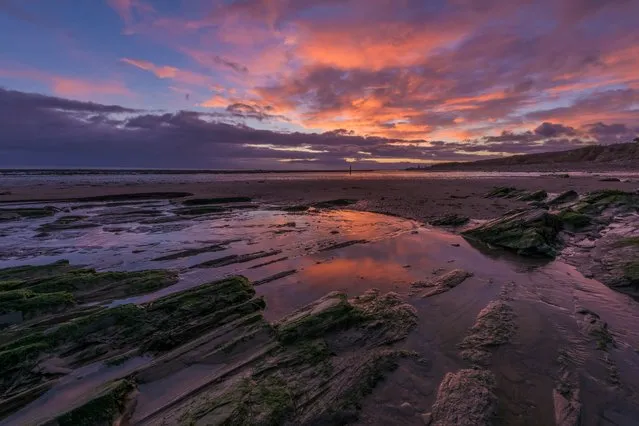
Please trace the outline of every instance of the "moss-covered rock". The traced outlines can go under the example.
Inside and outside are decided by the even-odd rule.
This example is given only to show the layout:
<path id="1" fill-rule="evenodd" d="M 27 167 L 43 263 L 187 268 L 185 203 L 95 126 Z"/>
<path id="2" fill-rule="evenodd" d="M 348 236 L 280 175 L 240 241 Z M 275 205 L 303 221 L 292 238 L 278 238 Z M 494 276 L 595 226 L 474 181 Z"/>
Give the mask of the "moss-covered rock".
<path id="1" fill-rule="evenodd" d="M 333 292 L 292 314 L 284 318 L 275 325 L 275 329 L 280 340 L 284 342 L 292 342 L 302 338 L 306 339 L 315 337 L 324 334 L 328 331 L 354 323 L 361 319 L 359 312 L 354 310 L 352 305 L 348 301 L 346 294 L 339 292 Z"/>
<path id="2" fill-rule="evenodd" d="M 21 289 L 40 294 L 49 293 L 54 293 L 61 297 L 61 292 L 71 293 L 75 299 L 82 303 L 126 297 L 151 292 L 178 282 L 178 276 L 176 272 L 167 270 L 151 270 L 127 272 L 98 272 L 93 269 L 71 267 L 66 260 L 47 265 L 35 266 L 28 266 L 0 269 L 0 290 Z"/>
<path id="3" fill-rule="evenodd" d="M 629 280 L 632 285 L 639 286 L 639 264 L 638 260 L 633 262 L 627 262 L 623 269 L 624 273 L 624 277 Z"/>
<path id="4" fill-rule="evenodd" d="M 514 187 L 496 187 L 485 195 L 486 198 L 512 198 L 521 194 L 523 191 Z"/>
<path id="5" fill-rule="evenodd" d="M 128 395 L 135 389 L 135 384 L 127 380 L 119 380 L 109 383 L 95 392 L 88 401 L 83 403 L 70 411 L 57 417 L 54 421 L 60 426 L 112 426 L 125 410 Z"/>
<path id="6" fill-rule="evenodd" d="M 531 192 L 527 192 L 519 196 L 517 199 L 521 201 L 541 201 L 545 200 L 548 196 L 548 194 L 545 190 L 541 189 L 543 190 L 539 190 Z"/>
<path id="7" fill-rule="evenodd" d="M 4 281 L 7 280 L 28 280 L 40 278 L 45 278 L 60 274 L 74 269 L 66 259 L 52 263 L 43 265 L 33 265 L 13 267 L 0 269 L 0 280 Z"/>
<path id="8" fill-rule="evenodd" d="M 77 316 L 51 325 L 35 326 L 21 330 L 11 336 L 5 334 L 0 341 L 0 387 L 14 388 L 16 393 L 31 385 L 40 383 L 42 378 L 34 368 L 38 360 L 51 356 L 65 356 L 73 365 L 83 365 L 101 359 L 107 359 L 114 354 L 151 351 L 155 353 L 163 353 L 199 337 L 215 328 L 241 318 L 261 313 L 265 306 L 264 299 L 254 297 L 255 291 L 249 281 L 242 277 L 231 277 L 179 293 L 173 294 L 143 305 L 128 304 L 110 308 L 96 308 L 89 310 L 79 310 Z M 262 315 L 255 315 L 255 321 L 259 320 Z"/>
<path id="9" fill-rule="evenodd" d="M 0 222 L 7 221 L 23 219 L 38 218 L 46 217 L 54 215 L 57 210 L 56 208 L 48 206 L 43 207 L 19 208 L 10 208 L 0 209 Z"/>
<path id="10" fill-rule="evenodd" d="M 615 240 L 614 246 L 617 247 L 639 247 L 639 236 L 635 236 L 633 237 L 628 237 L 622 238 L 616 241 Z"/>
<path id="11" fill-rule="evenodd" d="M 515 251 L 520 254 L 526 255 L 552 257 L 556 256 L 557 236 L 562 227 L 560 219 L 543 209 L 536 209 L 527 211 L 513 213 L 497 219 L 489 221 L 477 227 L 463 232 L 463 236 L 469 239 L 476 240 L 495 246 Z"/>
<path id="12" fill-rule="evenodd" d="M 639 194 L 618 190 L 603 190 L 589 193 L 576 205 L 572 208 L 577 212 L 592 215 L 598 215 L 608 209 L 613 208 L 619 212 L 636 211 L 639 207 Z"/>
<path id="13" fill-rule="evenodd" d="M 36 293 L 28 289 L 13 290 L 0 292 L 0 314 L 12 312 L 21 312 L 25 320 L 42 314 L 60 312 L 76 304 L 73 294 L 68 292 L 40 293 Z"/>
<path id="14" fill-rule="evenodd" d="M 575 230 L 583 228 L 591 224 L 592 220 L 590 216 L 574 211 L 570 209 L 564 209 L 557 214 L 557 216 L 566 229 Z"/>

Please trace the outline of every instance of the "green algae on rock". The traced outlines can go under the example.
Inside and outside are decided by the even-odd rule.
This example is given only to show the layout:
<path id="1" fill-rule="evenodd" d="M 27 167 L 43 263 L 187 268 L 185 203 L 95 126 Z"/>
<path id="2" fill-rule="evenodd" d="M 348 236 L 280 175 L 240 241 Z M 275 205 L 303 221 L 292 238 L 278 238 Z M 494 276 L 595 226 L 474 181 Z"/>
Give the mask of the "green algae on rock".
<path id="1" fill-rule="evenodd" d="M 592 220 L 590 216 L 574 211 L 570 209 L 564 209 L 557 214 L 557 216 L 565 227 L 572 230 L 575 230 L 583 228 L 591 224 Z"/>
<path id="2" fill-rule="evenodd" d="M 521 201 L 541 201 L 545 200 L 548 196 L 548 194 L 545 190 L 541 189 L 543 190 L 531 191 L 533 192 L 527 192 L 519 196 L 517 199 Z"/>
<path id="3" fill-rule="evenodd" d="M 72 293 L 63 291 L 48 293 L 36 293 L 28 289 L 19 289 L 0 292 L 0 314 L 4 314 L 12 312 L 21 312 L 24 319 L 29 319 L 44 314 L 60 312 L 67 308 L 75 305 L 76 301 Z"/>
<path id="4" fill-rule="evenodd" d="M 127 380 L 119 380 L 114 382 L 109 383 L 102 388 L 97 390 L 95 394 L 90 396 L 88 401 L 55 419 L 55 423 L 60 426 L 111 426 L 126 412 L 127 399 L 135 387 L 134 383 Z"/>
<path id="5" fill-rule="evenodd" d="M 254 298 L 255 291 L 249 281 L 242 277 L 232 277 L 178 293 L 139 306 L 132 304 L 122 305 L 112 308 L 99 308 L 79 313 L 77 317 L 62 322 L 24 328 L 13 335 L 0 333 L 0 384 L 3 388 L 15 390 L 10 396 L 43 382 L 44 378 L 34 367 L 46 357 L 62 356 L 72 365 L 81 365 L 127 353 L 137 349 L 140 353 L 147 351 L 162 353 L 198 337 L 211 329 L 262 310 L 264 306 L 263 299 Z"/>
<path id="6" fill-rule="evenodd" d="M 346 294 L 341 292 L 333 292 L 305 307 L 299 311 L 284 318 L 275 325 L 276 332 L 280 340 L 284 342 L 289 342 L 297 340 L 301 338 L 312 338 L 334 329 L 356 323 L 361 319 L 358 311 L 354 310 L 352 305 L 348 301 Z"/>
<path id="7" fill-rule="evenodd" d="M 128 272 L 98 272 L 93 269 L 72 267 L 65 260 L 47 265 L 35 266 L 28 266 L 0 269 L 0 292 L 14 289 L 27 290 L 34 293 L 43 294 L 58 294 L 62 292 L 69 292 L 80 303 L 85 303 L 127 297 L 157 290 L 176 283 L 178 279 L 177 273 L 169 270 L 151 270 Z M 0 293 L 0 300 L 2 300 L 2 293 Z"/>
<path id="8" fill-rule="evenodd" d="M 534 209 L 512 213 L 500 218 L 489 221 L 477 227 L 462 232 L 463 237 L 473 240 L 477 240 L 498 247 L 515 251 L 519 254 L 524 255 L 555 257 L 558 243 L 558 235 L 561 228 L 561 221 L 554 215 L 542 209 Z"/>
<path id="9" fill-rule="evenodd" d="M 6 208 L 0 209 L 0 222 L 7 221 L 17 220 L 21 219 L 40 218 L 46 217 L 54 215 L 57 210 L 56 208 L 48 206 L 44 207 L 16 208 Z"/>

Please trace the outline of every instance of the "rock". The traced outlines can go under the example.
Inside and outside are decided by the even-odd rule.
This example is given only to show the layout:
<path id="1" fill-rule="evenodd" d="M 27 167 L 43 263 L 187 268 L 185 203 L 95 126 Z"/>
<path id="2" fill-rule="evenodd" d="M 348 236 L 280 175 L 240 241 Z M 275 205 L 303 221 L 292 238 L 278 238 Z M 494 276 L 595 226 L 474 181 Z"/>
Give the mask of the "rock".
<path id="1" fill-rule="evenodd" d="M 0 209 L 0 222 L 7 221 L 36 218 L 41 218 L 54 215 L 56 211 L 59 210 L 54 207 L 47 206 L 43 207 L 15 208 L 6 208 Z"/>
<path id="2" fill-rule="evenodd" d="M 581 405 L 578 399 L 578 391 L 572 392 L 577 395 L 572 396 L 570 400 L 565 397 L 555 388 L 553 391 L 553 400 L 555 412 L 555 424 L 558 426 L 576 426 L 580 424 Z"/>
<path id="3" fill-rule="evenodd" d="M 609 346 L 615 346 L 614 340 L 609 330 L 606 322 L 602 320 L 598 314 L 587 309 L 582 308 L 577 310 L 577 314 L 584 315 L 580 319 L 579 323 L 582 333 L 593 338 L 594 338 L 596 345 L 599 350 L 607 350 Z"/>
<path id="4" fill-rule="evenodd" d="M 530 192 L 526 192 L 518 197 L 517 198 L 518 200 L 523 201 L 535 201 L 539 202 L 546 199 L 548 195 L 546 191 L 544 190 L 536 190 L 538 191 Z"/>
<path id="5" fill-rule="evenodd" d="M 562 193 L 553 198 L 546 203 L 550 206 L 554 206 L 570 202 L 577 200 L 579 196 L 577 192 L 573 190 L 569 190 Z"/>
<path id="6" fill-rule="evenodd" d="M 545 202 L 541 201 L 533 201 L 528 204 L 532 207 L 539 208 L 547 210 L 549 209 L 549 207 Z"/>
<path id="7" fill-rule="evenodd" d="M 469 333 L 459 345 L 462 350 L 461 354 L 462 358 L 481 365 L 485 365 L 489 363 L 491 354 L 488 349 L 502 345 L 508 342 L 513 334 L 515 326 L 514 321 L 514 314 L 512 308 L 503 301 L 497 300 L 489 303 L 478 315 L 475 323 Z"/>
<path id="8" fill-rule="evenodd" d="M 513 250 L 522 255 L 553 257 L 556 255 L 557 237 L 562 226 L 561 222 L 557 217 L 542 209 L 536 209 L 512 213 L 497 219 L 492 220 L 472 229 L 463 232 L 462 235 L 468 239 L 476 240 L 506 249 Z"/>
<path id="9" fill-rule="evenodd" d="M 496 187 L 486 194 L 484 198 L 512 198 L 521 194 L 523 191 L 514 187 Z"/>
<path id="10" fill-rule="evenodd" d="M 461 226 L 469 222 L 470 218 L 456 214 L 451 214 L 444 216 L 440 217 L 431 221 L 430 224 L 436 226 L 449 226 L 453 227 L 457 226 Z"/>
<path id="11" fill-rule="evenodd" d="M 430 424 L 434 426 L 479 426 L 492 424 L 496 411 L 497 398 L 494 393 L 495 385 L 495 377 L 491 372 L 482 369 L 474 370 L 469 368 L 452 373 L 447 373 L 443 379 L 439 387 L 436 400 L 432 408 Z"/>
<path id="12" fill-rule="evenodd" d="M 445 292 L 455 287 L 460 284 L 465 280 L 473 275 L 472 273 L 461 269 L 454 269 L 454 270 L 426 281 L 421 281 L 415 282 L 411 285 L 414 289 L 419 288 L 428 288 L 430 289 L 421 294 L 422 297 L 428 297 Z"/>
<path id="13" fill-rule="evenodd" d="M 605 178 L 599 179 L 599 181 L 604 182 L 621 182 L 621 179 L 613 177 L 607 177 Z"/>
<path id="14" fill-rule="evenodd" d="M 559 212 L 557 216 L 561 221 L 563 223 L 564 227 L 570 230 L 575 230 L 583 228 L 587 226 L 591 223 L 591 218 L 584 214 L 573 211 L 570 209 L 565 209 Z"/>
<path id="15" fill-rule="evenodd" d="M 432 419 L 432 415 L 429 411 L 429 413 L 425 413 L 421 416 L 423 424 L 427 426 L 430 425 L 431 425 Z"/>

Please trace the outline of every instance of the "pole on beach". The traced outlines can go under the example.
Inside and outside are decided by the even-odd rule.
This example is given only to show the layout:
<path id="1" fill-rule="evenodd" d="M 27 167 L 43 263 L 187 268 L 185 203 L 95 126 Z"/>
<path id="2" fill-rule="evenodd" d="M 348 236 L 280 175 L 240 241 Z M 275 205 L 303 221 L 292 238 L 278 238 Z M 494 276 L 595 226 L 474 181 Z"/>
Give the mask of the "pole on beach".
<path id="1" fill-rule="evenodd" d="M 352 165 L 350 165 L 349 168 L 349 175 L 352 175 Z"/>

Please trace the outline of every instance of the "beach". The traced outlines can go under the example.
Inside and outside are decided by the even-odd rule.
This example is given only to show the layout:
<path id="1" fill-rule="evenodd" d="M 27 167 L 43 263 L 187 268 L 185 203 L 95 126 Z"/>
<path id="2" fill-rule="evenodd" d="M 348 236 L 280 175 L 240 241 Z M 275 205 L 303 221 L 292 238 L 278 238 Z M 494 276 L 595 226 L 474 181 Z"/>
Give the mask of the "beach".
<path id="1" fill-rule="evenodd" d="M 440 173 L 418 172 L 354 172 L 351 176 L 347 173 L 300 173 L 209 175 L 114 175 L 62 175 L 44 176 L 32 175 L 6 176 L 0 183 L 0 202 L 67 199 L 89 196 L 143 192 L 188 192 L 198 197 L 218 197 L 245 196 L 266 204 L 286 205 L 303 204 L 341 198 L 359 201 L 352 208 L 426 221 L 449 214 L 455 213 L 478 219 L 487 219 L 499 216 L 523 203 L 509 199 L 491 199 L 483 197 L 495 187 L 512 186 L 532 191 L 542 189 L 550 193 L 561 193 L 570 189 L 582 193 L 603 189 L 636 190 L 639 185 L 639 175 L 627 172 L 598 174 L 584 173 L 562 174 L 536 173 L 447 172 Z M 622 181 L 601 181 L 616 176 Z"/>
<path id="2" fill-rule="evenodd" d="M 3 175 L 0 184 L 0 353 L 3 359 L 0 425 L 96 421 L 124 424 L 262 424 L 557 425 L 632 424 L 639 414 L 639 333 L 633 325 L 639 321 L 635 267 L 639 236 L 637 215 L 639 176 L 620 173 L 430 173 L 418 172 L 195 174 L 108 173 L 104 174 L 14 173 Z"/>

